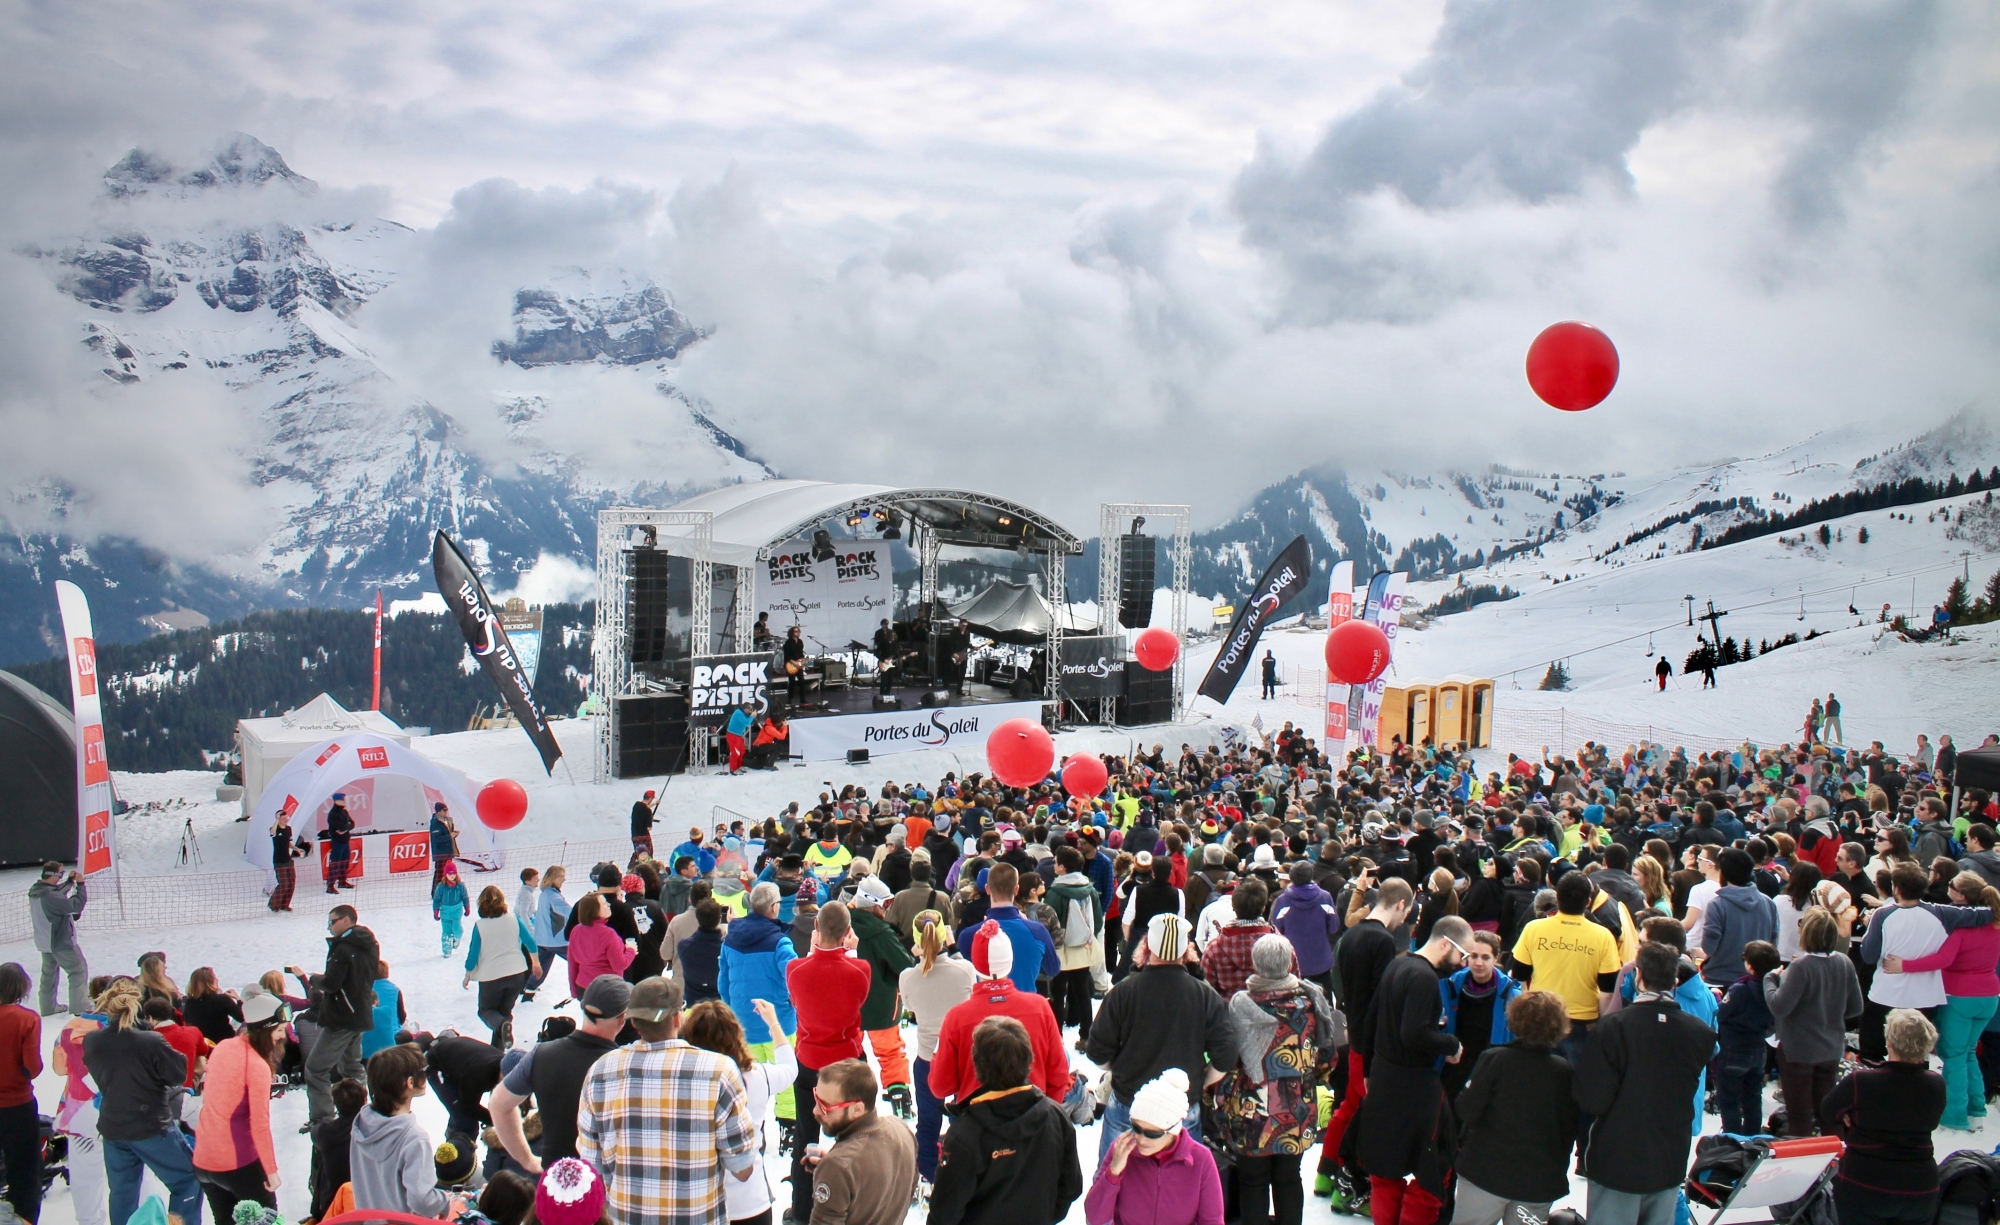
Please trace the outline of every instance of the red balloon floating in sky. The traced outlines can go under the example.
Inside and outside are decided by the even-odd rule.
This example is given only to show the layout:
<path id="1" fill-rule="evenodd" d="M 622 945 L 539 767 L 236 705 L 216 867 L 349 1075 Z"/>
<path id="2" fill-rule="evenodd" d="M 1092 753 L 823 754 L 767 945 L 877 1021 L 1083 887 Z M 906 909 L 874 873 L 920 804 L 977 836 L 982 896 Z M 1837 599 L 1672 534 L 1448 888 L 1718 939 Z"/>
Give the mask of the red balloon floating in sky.
<path id="1" fill-rule="evenodd" d="M 1537 395 L 1549 405 L 1563 411 L 1583 411 L 1601 403 L 1615 387 L 1620 369 L 1617 351 L 1608 336 L 1594 326 L 1580 322 L 1559 322 L 1543 330 L 1531 344 L 1526 360 L 1526 378 Z"/>
<path id="2" fill-rule="evenodd" d="M 1006 786 L 1026 788 L 1037 784 L 1045 779 L 1054 761 L 1055 750 L 1052 738 L 1039 722 L 1024 718 L 1007 720 L 994 729 L 987 742 L 986 750 L 988 763 L 994 777 Z"/>
<path id="3" fill-rule="evenodd" d="M 1134 655 L 1140 666 L 1150 671 L 1164 671 L 1172 667 L 1179 655 L 1180 645 L 1178 637 L 1171 631 L 1162 627 L 1154 627 L 1145 630 L 1138 635 L 1134 644 Z"/>
<path id="4" fill-rule="evenodd" d="M 1325 652 L 1328 676 L 1331 681 L 1353 685 L 1371 683 L 1386 670 L 1390 661 L 1390 642 L 1383 630 L 1373 623 L 1365 620 L 1349 620 L 1334 627 L 1327 637 Z"/>
<path id="5" fill-rule="evenodd" d="M 1061 779 L 1066 792 L 1074 797 L 1089 798 L 1101 794 L 1108 782 L 1108 772 L 1101 759 L 1095 754 L 1080 752 L 1067 759 L 1061 771 Z"/>
<path id="6" fill-rule="evenodd" d="M 527 794 L 522 784 L 510 779 L 496 779 L 483 786 L 476 797 L 476 812 L 482 823 L 495 830 L 507 830 L 519 825 L 525 817 L 528 806 Z"/>

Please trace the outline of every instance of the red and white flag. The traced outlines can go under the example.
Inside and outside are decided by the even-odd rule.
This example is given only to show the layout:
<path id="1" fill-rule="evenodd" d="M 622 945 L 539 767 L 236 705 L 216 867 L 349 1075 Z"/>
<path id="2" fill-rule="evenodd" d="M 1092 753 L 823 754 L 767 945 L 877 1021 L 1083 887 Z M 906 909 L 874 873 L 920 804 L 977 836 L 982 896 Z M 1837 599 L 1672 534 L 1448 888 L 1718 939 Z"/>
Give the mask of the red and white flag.
<path id="1" fill-rule="evenodd" d="M 73 583 L 59 580 L 55 585 L 69 661 L 77 753 L 77 772 L 79 871 L 86 877 L 113 866 L 113 828 L 111 820 L 111 790 L 91 618 L 85 594 Z"/>

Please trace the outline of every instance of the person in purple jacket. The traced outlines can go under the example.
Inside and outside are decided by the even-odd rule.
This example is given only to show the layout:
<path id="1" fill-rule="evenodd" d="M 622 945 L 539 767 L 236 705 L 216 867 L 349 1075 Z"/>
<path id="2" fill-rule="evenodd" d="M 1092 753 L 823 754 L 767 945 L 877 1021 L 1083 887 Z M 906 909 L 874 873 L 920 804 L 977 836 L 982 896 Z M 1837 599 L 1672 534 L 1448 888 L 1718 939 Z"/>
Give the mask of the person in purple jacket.
<path id="1" fill-rule="evenodd" d="M 1333 942 L 1340 930 L 1340 922 L 1334 898 L 1315 882 L 1312 864 L 1301 859 L 1291 865 L 1290 872 L 1291 885 L 1279 894 L 1272 906 L 1272 924 L 1292 945 L 1297 954 L 1299 976 L 1315 983 L 1331 996 L 1334 959 Z"/>
<path id="2" fill-rule="evenodd" d="M 1085 1201 L 1086 1225 L 1222 1225 L 1223 1193 L 1213 1155 L 1205 1145 L 1187 1134 L 1183 1124 L 1189 1109 L 1189 1080 L 1183 1069 L 1171 1067 L 1139 1090 L 1131 1105 L 1131 1130 L 1120 1134 L 1108 1148 Z"/>

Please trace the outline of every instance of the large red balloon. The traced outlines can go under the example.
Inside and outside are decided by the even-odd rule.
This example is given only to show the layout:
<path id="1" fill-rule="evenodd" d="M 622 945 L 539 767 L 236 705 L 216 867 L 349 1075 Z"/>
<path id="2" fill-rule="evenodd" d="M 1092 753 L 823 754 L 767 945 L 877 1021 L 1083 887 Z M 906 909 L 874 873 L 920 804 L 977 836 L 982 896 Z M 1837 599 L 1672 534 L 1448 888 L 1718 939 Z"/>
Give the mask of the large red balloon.
<path id="1" fill-rule="evenodd" d="M 1325 648 L 1325 658 L 1329 680 L 1336 683 L 1365 684 L 1373 681 L 1385 671 L 1390 661 L 1390 642 L 1383 630 L 1372 622 L 1361 620 L 1349 620 L 1334 627 L 1328 635 Z"/>
<path id="2" fill-rule="evenodd" d="M 1164 671 L 1172 667 L 1179 655 L 1180 645 L 1178 637 L 1171 631 L 1162 627 L 1154 627 L 1145 630 L 1138 635 L 1134 644 L 1134 655 L 1140 666 L 1150 671 Z"/>
<path id="3" fill-rule="evenodd" d="M 988 763 L 994 777 L 1007 786 L 1024 788 L 1038 784 L 1046 778 L 1055 758 L 1055 749 L 1051 735 L 1035 719 L 1017 718 L 1001 723 L 990 735 L 986 748 Z"/>
<path id="4" fill-rule="evenodd" d="M 477 814 L 483 825 L 496 830 L 507 830 L 519 825 L 525 817 L 528 806 L 528 798 L 524 787 L 516 781 L 509 779 L 496 779 L 483 786 L 476 797 Z"/>
<path id="5" fill-rule="evenodd" d="M 1100 795 L 1108 783 L 1108 772 L 1101 759 L 1095 754 L 1079 752 L 1067 759 L 1061 771 L 1061 779 L 1066 792 L 1073 797 L 1088 798 Z"/>
<path id="6" fill-rule="evenodd" d="M 1569 320 L 1549 326 L 1536 337 L 1527 353 L 1526 376 L 1536 394 L 1552 407 L 1566 411 L 1584 411 L 1602 402 L 1614 388 L 1620 371 L 1618 353 L 1608 337 L 1593 325 Z"/>

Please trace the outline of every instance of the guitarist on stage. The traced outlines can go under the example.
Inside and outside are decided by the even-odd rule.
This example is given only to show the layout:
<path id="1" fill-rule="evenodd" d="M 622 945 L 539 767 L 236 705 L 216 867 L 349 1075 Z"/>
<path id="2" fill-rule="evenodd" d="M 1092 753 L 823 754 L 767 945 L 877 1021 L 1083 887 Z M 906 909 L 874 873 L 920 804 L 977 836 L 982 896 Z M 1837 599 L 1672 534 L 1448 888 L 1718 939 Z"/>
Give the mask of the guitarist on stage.
<path id="1" fill-rule="evenodd" d="M 803 704 L 806 690 L 805 671 L 805 650 L 801 627 L 795 624 L 789 628 L 782 648 L 783 656 L 783 667 L 788 683 L 788 699 L 793 706 Z"/>
<path id="2" fill-rule="evenodd" d="M 880 691 L 885 697 L 892 692 L 892 672 L 894 668 L 895 634 L 888 619 L 884 617 L 874 635 L 873 648 L 877 658 Z"/>

